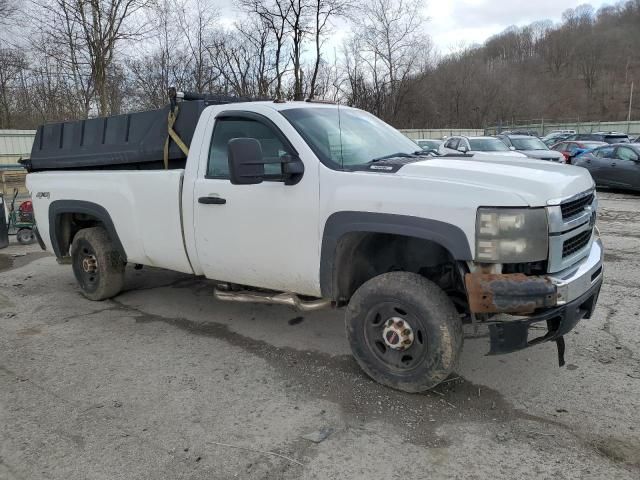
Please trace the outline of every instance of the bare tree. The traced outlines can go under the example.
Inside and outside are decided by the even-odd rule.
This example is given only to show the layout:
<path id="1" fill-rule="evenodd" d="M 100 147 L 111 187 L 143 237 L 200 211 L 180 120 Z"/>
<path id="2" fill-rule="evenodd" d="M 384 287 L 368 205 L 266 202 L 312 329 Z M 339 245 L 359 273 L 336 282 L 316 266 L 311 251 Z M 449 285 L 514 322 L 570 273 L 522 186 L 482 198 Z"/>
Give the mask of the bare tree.
<path id="1" fill-rule="evenodd" d="M 303 44 L 309 31 L 307 23 L 309 20 L 309 13 L 307 0 L 288 0 L 288 13 L 285 17 L 291 38 L 292 49 L 291 50 L 291 57 L 293 68 L 294 79 L 293 88 L 293 100 L 303 100 L 303 72 L 301 68 L 302 63 L 301 59 L 303 51 Z"/>
<path id="2" fill-rule="evenodd" d="M 268 25 L 261 17 L 238 25 L 237 28 L 253 52 L 254 57 L 253 62 L 255 89 L 255 94 L 261 97 L 268 96 L 272 85 L 276 79 L 274 72 L 277 66 L 277 62 L 275 62 L 273 52 L 270 46 L 272 35 Z"/>
<path id="3" fill-rule="evenodd" d="M 275 79 L 272 53 L 269 48 L 271 36 L 268 26 L 259 18 L 254 18 L 236 25 L 237 32 L 219 32 L 214 43 L 210 48 L 211 63 L 221 79 L 219 87 L 222 91 L 234 93 L 241 96 L 267 96 Z"/>
<path id="4" fill-rule="evenodd" d="M 269 30 L 275 41 L 275 54 L 274 63 L 276 74 L 276 85 L 275 94 L 277 99 L 282 99 L 282 79 L 284 71 L 283 66 L 283 51 L 285 47 L 289 24 L 288 19 L 292 6 L 290 0 L 239 0 L 239 4 L 247 13 L 256 15 L 260 20 Z"/>
<path id="5" fill-rule="evenodd" d="M 423 3 L 418 0 L 370 0 L 359 9 L 360 16 L 356 20 L 358 27 L 357 33 L 362 39 L 360 51 L 355 53 L 362 57 L 363 62 L 367 65 L 378 105 L 378 114 L 389 120 L 394 120 L 404 94 L 406 81 L 418 71 L 418 67 L 424 63 L 423 59 L 430 55 L 431 46 L 428 37 L 421 32 L 419 28 L 425 21 L 420 12 Z"/>
<path id="6" fill-rule="evenodd" d="M 12 85 L 26 67 L 26 61 L 24 57 L 20 52 L 10 49 L 0 49 L 0 128 L 9 128 L 12 123 L 12 107 L 11 103 L 12 95 Z"/>
<path id="7" fill-rule="evenodd" d="M 140 37 L 143 28 L 139 25 L 133 26 L 130 21 L 138 12 L 148 4 L 148 0 L 40 0 L 39 7 L 53 20 L 49 30 L 53 39 L 60 44 L 66 44 L 72 65 L 79 66 L 84 62 L 89 66 L 92 86 L 95 93 L 99 115 L 107 115 L 109 111 L 108 75 L 113 66 L 114 58 L 118 45 L 125 41 L 132 41 Z"/>
<path id="8" fill-rule="evenodd" d="M 0 25 L 4 24 L 8 22 L 10 16 L 15 12 L 16 8 L 15 4 L 10 0 L 0 0 Z"/>
<path id="9" fill-rule="evenodd" d="M 216 11 L 202 0 L 195 0 L 195 5 L 185 3 L 181 5 L 179 21 L 182 34 L 187 45 L 192 74 L 192 79 L 195 91 L 201 93 L 211 90 L 216 79 L 209 61 L 209 47 L 214 42 L 215 30 L 213 26 L 218 20 Z"/>
<path id="10" fill-rule="evenodd" d="M 351 0 L 311 0 L 311 6 L 313 13 L 314 23 L 313 27 L 315 54 L 315 59 L 309 85 L 309 98 L 315 98 L 317 88 L 316 85 L 322 57 L 322 51 L 330 25 L 330 21 L 336 17 L 342 17 L 349 13 L 352 6 Z"/>

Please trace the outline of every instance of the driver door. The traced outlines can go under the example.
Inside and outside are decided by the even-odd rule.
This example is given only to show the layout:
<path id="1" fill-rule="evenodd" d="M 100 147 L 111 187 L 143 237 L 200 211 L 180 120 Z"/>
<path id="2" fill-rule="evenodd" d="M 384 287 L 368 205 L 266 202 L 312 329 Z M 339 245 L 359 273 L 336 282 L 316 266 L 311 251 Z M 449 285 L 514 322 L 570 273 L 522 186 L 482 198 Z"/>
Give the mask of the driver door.
<path id="1" fill-rule="evenodd" d="M 610 173 L 609 171 L 611 162 L 613 161 L 615 153 L 615 147 L 600 147 L 592 152 L 592 155 L 588 156 L 584 166 L 590 171 L 593 178 L 598 185 L 608 186 L 611 185 Z"/>
<path id="2" fill-rule="evenodd" d="M 611 180 L 611 184 L 615 186 L 640 188 L 640 159 L 638 154 L 631 148 L 623 146 L 618 146 L 615 153 L 615 158 L 611 159 L 609 166 L 609 175 Z"/>
<path id="3" fill-rule="evenodd" d="M 254 138 L 260 142 L 264 157 L 275 158 L 287 155 L 298 155 L 293 146 L 274 122 L 258 114 L 239 111 L 231 111 L 217 116 L 214 122 L 206 169 L 199 172 L 194 187 L 194 231 L 197 255 L 205 276 L 212 279 L 255 287 L 319 296 L 319 187 L 317 166 L 312 168 L 313 163 L 301 158 L 305 165 L 304 175 L 297 185 L 286 185 L 281 177 L 281 164 L 276 163 L 264 166 L 268 179 L 257 185 L 232 185 L 229 178 L 228 143 L 232 138 Z"/>

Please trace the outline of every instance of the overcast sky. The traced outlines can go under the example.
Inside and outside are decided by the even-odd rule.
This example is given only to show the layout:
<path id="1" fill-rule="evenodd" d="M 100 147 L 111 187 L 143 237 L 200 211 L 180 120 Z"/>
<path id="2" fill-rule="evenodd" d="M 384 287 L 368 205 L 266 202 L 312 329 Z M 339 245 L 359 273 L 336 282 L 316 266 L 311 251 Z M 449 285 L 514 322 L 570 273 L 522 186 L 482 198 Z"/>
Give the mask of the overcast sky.
<path id="1" fill-rule="evenodd" d="M 488 38 L 512 25 L 522 26 L 538 20 L 549 20 L 559 23 L 563 11 L 589 2 L 596 10 L 605 4 L 613 4 L 616 0 L 603 1 L 599 0 L 588 1 L 582 0 L 424 0 L 424 15 L 429 18 L 424 27 L 440 54 L 446 54 L 461 47 L 483 42 Z M 232 6 L 234 0 L 215 0 L 219 7 L 223 20 L 231 24 L 238 14 Z M 327 46 L 330 50 L 334 46 L 339 49 L 342 44 L 342 39 L 349 35 L 349 31 L 341 21 Z"/>
<path id="2" fill-rule="evenodd" d="M 426 2 L 425 14 L 431 19 L 426 26 L 427 30 L 440 53 L 444 54 L 449 53 L 451 49 L 456 49 L 461 42 L 467 45 L 484 42 L 489 37 L 504 30 L 511 25 L 523 26 L 538 20 L 551 20 L 559 23 L 563 11 L 589 2 L 596 10 L 606 3 L 611 5 L 612 1 L 556 0 L 434 0 Z"/>

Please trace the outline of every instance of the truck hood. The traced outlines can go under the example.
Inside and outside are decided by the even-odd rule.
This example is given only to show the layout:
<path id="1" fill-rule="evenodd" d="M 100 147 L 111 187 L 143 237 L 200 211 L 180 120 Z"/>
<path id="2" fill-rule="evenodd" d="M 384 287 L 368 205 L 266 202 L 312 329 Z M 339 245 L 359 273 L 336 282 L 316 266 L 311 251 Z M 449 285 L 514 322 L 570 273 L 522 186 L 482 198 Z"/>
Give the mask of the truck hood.
<path id="1" fill-rule="evenodd" d="M 544 160 L 548 160 L 557 161 L 559 160 L 564 161 L 564 156 L 559 152 L 552 150 L 519 150 L 518 152 L 522 153 L 529 157 Z"/>
<path id="2" fill-rule="evenodd" d="M 528 205 L 532 207 L 546 206 L 552 202 L 557 204 L 560 199 L 580 193 L 592 188 L 594 183 L 588 171 L 581 167 L 525 158 L 495 156 L 491 158 L 485 156 L 481 159 L 468 158 L 435 158 L 407 164 L 398 171 L 397 175 L 411 177 L 421 177 L 432 180 L 438 180 L 460 184 L 466 184 L 484 187 L 518 196 Z"/>

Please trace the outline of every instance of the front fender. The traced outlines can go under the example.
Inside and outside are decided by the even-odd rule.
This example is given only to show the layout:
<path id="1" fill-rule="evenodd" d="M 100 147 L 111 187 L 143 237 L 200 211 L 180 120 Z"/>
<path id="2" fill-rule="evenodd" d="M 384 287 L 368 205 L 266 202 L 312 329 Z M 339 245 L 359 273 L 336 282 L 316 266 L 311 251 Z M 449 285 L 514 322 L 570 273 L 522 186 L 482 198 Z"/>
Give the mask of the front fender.
<path id="1" fill-rule="evenodd" d="M 359 232 L 392 234 L 428 240 L 438 244 L 447 250 L 453 259 L 463 261 L 472 261 L 472 252 L 466 236 L 462 229 L 454 225 L 441 221 L 412 216 L 371 212 L 342 211 L 331 214 L 325 224 L 322 241 L 320 265 L 320 283 L 323 298 L 335 298 L 335 266 L 336 250 L 340 240 L 346 234 Z"/>

